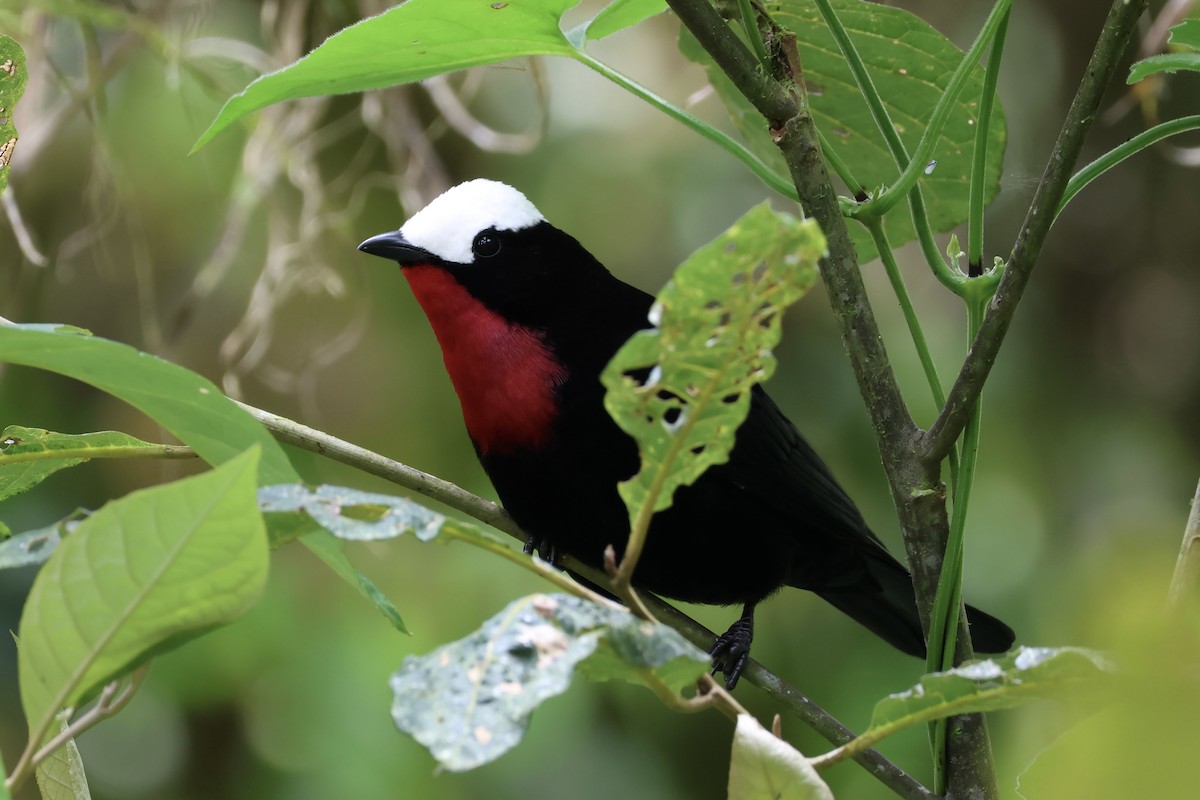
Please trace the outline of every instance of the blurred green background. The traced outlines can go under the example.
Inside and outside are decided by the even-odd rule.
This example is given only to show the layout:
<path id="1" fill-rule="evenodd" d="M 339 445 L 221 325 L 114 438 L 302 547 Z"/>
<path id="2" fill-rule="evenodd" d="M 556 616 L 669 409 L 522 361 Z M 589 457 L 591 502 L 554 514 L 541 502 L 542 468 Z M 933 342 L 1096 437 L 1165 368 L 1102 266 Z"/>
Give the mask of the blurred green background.
<path id="1" fill-rule="evenodd" d="M 479 175 L 512 182 L 623 279 L 655 292 L 676 264 L 768 193 L 730 157 L 575 63 L 517 61 L 420 86 L 268 107 L 189 158 L 186 153 L 226 98 L 259 73 L 296 59 L 331 33 L 384 6 L 369 0 L 272 2 L 138 0 L 124 4 L 7 1 L 0 9 L 0 30 L 23 43 L 32 79 L 15 119 L 21 134 L 5 204 L 20 225 L 0 221 L 0 315 L 18 322 L 68 322 L 169 358 L 213 378 L 232 395 L 493 496 L 472 452 L 434 339 L 397 269 L 354 251 L 366 236 L 393 228 L 447 186 Z M 1143 154 L 1088 189 L 1058 221 L 988 387 L 981 463 L 968 523 L 967 599 L 1010 622 L 1022 644 L 1155 647 L 1172 638 L 1157 623 L 1200 465 L 1200 176 L 1159 150 Z M 403 658 L 465 635 L 511 599 L 548 586 L 485 553 L 406 540 L 351 548 L 354 561 L 394 599 L 414 635 L 402 636 L 301 547 L 276 552 L 267 597 L 246 619 L 155 660 L 148 683 L 127 710 L 79 740 L 95 798 L 611 798 L 723 797 L 732 730 L 716 713 L 679 717 L 633 686 L 580 684 L 536 713 L 525 741 L 504 759 L 468 774 L 438 774 L 431 756 L 391 726 L 387 678 Z M 1014 12 L 1000 90 L 1010 129 L 1003 190 L 988 215 L 989 253 L 1007 254 L 1106 9 L 1085 0 L 1026 0 Z M 875 444 L 820 287 L 789 313 L 771 392 L 826 459 L 894 553 L 902 550 Z M 910 685 L 922 669 L 807 594 L 786 591 L 759 611 L 755 656 L 852 727 L 864 728 L 876 698 Z M 55 375 L 0 364 L 0 422 L 76 432 L 114 428 L 153 440 L 164 434 L 120 402 Z M 729 127 L 701 72 L 675 51 L 676 22 L 666 15 L 594 46 L 593 53 L 702 117 Z M 179 463 L 105 463 L 73 469 L 5 505 L 1 519 L 18 532 L 184 473 Z M 1081 715 L 1073 704 L 1045 704 L 991 717 L 1001 783 L 1008 793 L 1032 759 Z M 955 375 L 964 340 L 962 306 L 933 280 L 913 248 L 899 254 L 945 381 Z M 934 410 L 879 262 L 862 268 L 915 414 L 927 425 Z M 10 767 L 24 744 L 12 638 L 0 635 L 0 746 Z M 971 42 L 987 3 L 893 2 L 920 14 L 962 47 Z M 388 491 L 382 482 L 297 451 L 295 459 L 306 479 Z M 0 629 L 15 630 L 33 572 L 0 572 Z M 925 731 L 908 730 L 881 749 L 920 778 L 929 779 Z M 1138 108 L 1094 127 L 1084 162 L 1142 129 Z M 838 766 L 826 775 L 840 797 L 888 797 L 857 765 Z M 1176 79 L 1156 104 L 1163 118 L 1200 109 L 1200 81 Z M 827 749 L 816 735 L 785 719 L 786 736 L 809 754 Z M 695 616 L 721 630 L 734 609 L 696 608 Z M 771 711 L 748 684 L 737 694 L 760 715 Z M 603 4 L 589 1 L 568 17 L 581 22 Z M 1107 102 L 1120 105 L 1126 87 L 1116 85 Z M 1172 694 L 1165 705 L 1194 709 Z"/>

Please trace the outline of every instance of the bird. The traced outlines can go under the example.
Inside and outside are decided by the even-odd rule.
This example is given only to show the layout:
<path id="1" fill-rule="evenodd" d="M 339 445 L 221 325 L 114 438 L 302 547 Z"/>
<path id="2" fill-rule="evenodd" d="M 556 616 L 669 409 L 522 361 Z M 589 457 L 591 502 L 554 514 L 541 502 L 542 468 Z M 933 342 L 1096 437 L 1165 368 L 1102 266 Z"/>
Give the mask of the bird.
<path id="1" fill-rule="evenodd" d="M 439 343 L 475 452 L 505 509 L 529 537 L 526 549 L 555 561 L 561 553 L 599 569 L 610 544 L 620 560 L 629 531 L 629 517 L 616 485 L 636 473 L 641 463 L 636 442 L 618 427 L 604 408 L 601 372 L 620 347 L 637 331 L 649 328 L 653 296 L 616 278 L 572 236 L 553 226 L 519 189 L 481 177 L 449 188 L 395 230 L 367 238 L 358 250 L 397 262 Z M 636 587 L 681 601 L 743 608 L 740 617 L 715 642 L 709 656 L 731 690 L 737 684 L 750 655 L 756 606 L 785 586 L 811 591 L 904 653 L 924 657 L 926 646 L 909 571 L 887 551 L 828 467 L 759 384 L 753 387 L 747 418 L 738 430 L 727 462 L 710 467 L 694 483 L 676 489 L 672 505 L 654 516 L 632 580 Z M 999 620 L 968 605 L 967 616 L 975 649 L 985 652 L 1007 652 L 1015 633 Z"/>

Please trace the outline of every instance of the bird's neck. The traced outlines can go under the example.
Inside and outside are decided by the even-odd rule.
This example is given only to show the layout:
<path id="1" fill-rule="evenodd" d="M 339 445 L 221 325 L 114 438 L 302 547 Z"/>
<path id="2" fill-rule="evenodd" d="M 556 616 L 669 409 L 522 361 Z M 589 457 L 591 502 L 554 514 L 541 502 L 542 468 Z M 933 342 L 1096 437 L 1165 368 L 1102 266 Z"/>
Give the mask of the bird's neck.
<path id="1" fill-rule="evenodd" d="M 451 274 L 437 267 L 421 265 L 404 268 L 404 273 L 440 344 L 446 369 L 459 397 L 468 433 L 481 453 L 497 454 L 523 449 L 536 449 L 546 442 L 557 414 L 557 389 L 566 379 L 566 371 L 538 331 L 508 321 L 471 295 Z"/>

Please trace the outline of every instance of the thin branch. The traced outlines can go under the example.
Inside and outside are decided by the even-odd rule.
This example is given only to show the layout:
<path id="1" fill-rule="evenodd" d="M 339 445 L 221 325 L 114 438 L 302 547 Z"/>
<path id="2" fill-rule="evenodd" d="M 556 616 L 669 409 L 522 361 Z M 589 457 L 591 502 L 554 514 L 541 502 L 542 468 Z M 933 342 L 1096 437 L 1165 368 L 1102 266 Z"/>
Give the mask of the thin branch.
<path id="1" fill-rule="evenodd" d="M 130 682 L 120 693 L 121 680 L 113 681 L 104 687 L 95 705 L 35 751 L 38 743 L 31 738 L 12 773 L 5 782 L 5 789 L 14 794 L 33 771 L 55 751 L 105 719 L 112 717 L 126 706 L 144 683 L 149 667 L 148 662 L 135 670 L 130 677 Z"/>
<path id="2" fill-rule="evenodd" d="M 667 0 L 667 4 L 719 66 L 753 105 L 770 123 L 773 128 L 796 115 L 798 110 L 795 98 L 777 82 L 770 78 L 756 59 L 707 0 Z"/>
<path id="3" fill-rule="evenodd" d="M 857 738 L 856 734 L 817 704 L 754 660 L 749 659 L 742 674 L 743 680 L 757 687 L 825 739 L 836 746 L 840 747 Z M 852 758 L 882 783 L 905 800 L 933 800 L 938 796 L 876 750 L 868 749 L 854 754 Z M 707 647 L 715 637 L 714 633 L 677 609 L 654 596 L 647 596 L 646 601 L 662 621 L 674 628 L 697 646 Z"/>
<path id="4" fill-rule="evenodd" d="M 240 406 L 254 417 L 280 441 L 322 455 L 426 496 L 524 541 L 527 537 L 507 513 L 497 504 L 483 499 L 449 482 L 292 420 L 239 402 Z"/>
<path id="5" fill-rule="evenodd" d="M 1032 272 L 1091 125 L 1096 117 L 1106 89 L 1112 81 L 1136 24 L 1147 5 L 1147 0 L 1114 0 L 1082 80 L 1073 100 L 1022 227 L 1018 234 L 1004 275 L 940 415 L 918 444 L 918 453 L 927 461 L 940 462 L 950 451 L 961 432 L 991 370 Z"/>

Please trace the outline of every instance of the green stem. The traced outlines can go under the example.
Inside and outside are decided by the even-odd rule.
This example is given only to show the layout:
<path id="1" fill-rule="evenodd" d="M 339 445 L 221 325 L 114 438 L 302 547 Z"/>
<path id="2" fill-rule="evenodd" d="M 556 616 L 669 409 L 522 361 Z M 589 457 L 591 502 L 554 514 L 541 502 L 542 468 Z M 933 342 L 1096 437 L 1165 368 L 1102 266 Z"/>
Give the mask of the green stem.
<path id="1" fill-rule="evenodd" d="M 1007 23 L 1012 0 L 997 0 L 975 41 L 951 77 L 946 88 L 935 107 L 914 153 L 893 185 L 875 198 L 859 206 L 859 213 L 864 216 L 882 216 L 904 199 L 917 184 L 933 155 L 939 139 L 957 100 L 985 48 L 994 41 L 1000 28 Z M 816 0 L 818 7 L 828 7 L 830 0 Z M 849 43 L 849 38 L 843 27 L 842 34 Z M 877 102 L 882 106 L 882 100 L 876 97 Z"/>
<path id="2" fill-rule="evenodd" d="M 748 167 L 762 182 L 775 191 L 793 200 L 798 200 L 797 190 L 793 184 L 773 170 L 733 137 L 707 124 L 581 50 L 575 50 L 573 55 L 576 60 L 658 109 L 728 152 Z"/>
<path id="3" fill-rule="evenodd" d="M 189 447 L 181 445 L 149 444 L 142 446 L 94 447 L 85 446 L 76 448 L 50 449 L 33 452 L 10 454 L 0 454 L 0 466 L 17 463 L 50 460 L 80 459 L 85 461 L 90 459 L 157 458 L 171 459 L 196 458 L 196 453 Z"/>
<path id="4" fill-rule="evenodd" d="M 982 396 L 975 403 L 964 431 L 960 467 L 955 485 L 951 524 L 930 623 L 927 653 L 927 673 L 948 670 L 954 666 L 962 598 L 965 523 L 977 460 L 982 412 Z M 973 281 L 969 284 L 974 290 L 967 295 L 969 341 L 973 340 L 982 322 L 985 308 L 995 286 L 994 282 Z M 946 790 L 946 718 L 935 720 L 931 730 L 934 770 L 934 792 L 940 794 Z"/>
<path id="5" fill-rule="evenodd" d="M 937 409 L 943 408 L 945 401 L 945 394 L 917 314 L 913 305 L 881 220 L 875 219 L 863 223 L 870 232 L 902 311 Z M 956 486 L 959 466 L 956 454 L 952 452 L 950 458 L 951 484 Z"/>
<path id="6" fill-rule="evenodd" d="M 947 402 L 939 416 L 917 444 L 919 457 L 928 462 L 940 462 L 955 445 L 997 357 L 1060 204 L 1084 140 L 1097 114 L 1105 92 L 1115 75 L 1138 20 L 1147 7 L 1147 0 L 1114 0 L 1077 91 L 1073 99 L 1023 224 L 1017 236 L 994 299 L 955 381 L 947 393 Z"/>
<path id="7" fill-rule="evenodd" d="M 1166 138 L 1179 133 L 1200 130 L 1200 115 L 1193 115 L 1161 123 L 1133 137 L 1087 165 L 1071 177 L 1054 213 L 1055 220 L 1073 197 L 1086 186 L 1101 175 L 1142 150 Z"/>
<path id="8" fill-rule="evenodd" d="M 822 155 L 830 168 L 837 174 L 853 195 L 858 196 L 865 194 L 865 186 L 854 176 L 849 167 L 840 157 L 819 128 L 816 128 L 817 135 Z"/>
<path id="9" fill-rule="evenodd" d="M 902 170 L 913 163 L 863 60 L 828 0 L 815 0 L 817 7 L 840 49 L 898 170 Z M 950 268 L 943 259 L 935 242 L 919 184 L 913 186 L 908 195 L 911 216 L 922 252 L 937 279 L 950 290 L 958 293 L 964 276 Z M 861 221 L 870 215 L 862 211 L 872 200 L 849 208 L 848 215 Z"/>
<path id="10" fill-rule="evenodd" d="M 967 240 L 968 274 L 974 276 L 982 273 L 982 265 L 984 238 L 984 205 L 988 144 L 988 138 L 1000 67 L 1010 14 L 1006 11 L 997 29 L 989 52 L 976 122 L 973 156 L 968 202 L 968 235 Z"/>
<path id="11" fill-rule="evenodd" d="M 746 36 L 757 59 L 764 69 L 768 69 L 769 59 L 757 23 L 756 17 L 750 0 L 737 0 L 742 23 Z"/>

